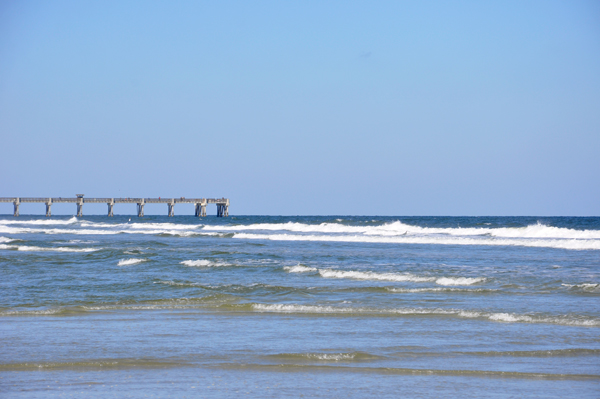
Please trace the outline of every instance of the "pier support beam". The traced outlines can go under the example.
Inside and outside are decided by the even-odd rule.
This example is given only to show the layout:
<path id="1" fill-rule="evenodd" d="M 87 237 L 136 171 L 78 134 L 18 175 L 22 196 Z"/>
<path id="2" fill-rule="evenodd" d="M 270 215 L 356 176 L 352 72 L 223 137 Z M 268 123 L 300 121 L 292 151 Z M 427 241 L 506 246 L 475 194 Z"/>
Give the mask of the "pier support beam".
<path id="1" fill-rule="evenodd" d="M 108 217 L 112 217 L 114 216 L 113 212 L 114 204 L 114 198 L 112 198 L 111 197 L 110 202 L 107 203 L 108 207 Z"/>
<path id="2" fill-rule="evenodd" d="M 198 217 L 205 217 L 206 215 L 206 201 L 198 203 L 195 204 L 195 216 Z"/>
<path id="3" fill-rule="evenodd" d="M 217 217 L 227 217 L 228 215 L 228 205 L 226 204 L 217 204 Z"/>
<path id="4" fill-rule="evenodd" d="M 81 217 L 82 216 L 83 198 L 78 198 L 77 203 L 77 217 Z"/>
<path id="5" fill-rule="evenodd" d="M 19 216 L 19 212 L 20 198 L 16 198 L 14 202 L 14 216 L 17 217 Z"/>
<path id="6" fill-rule="evenodd" d="M 143 199 L 142 198 L 140 203 L 139 201 L 137 204 L 138 213 L 138 217 L 143 217 L 144 215 L 144 210 L 145 200 Z"/>
<path id="7" fill-rule="evenodd" d="M 46 217 L 51 217 L 51 211 L 52 199 L 50 198 L 49 197 L 46 203 Z"/>
<path id="8" fill-rule="evenodd" d="M 168 207 L 168 217 L 173 217 L 174 215 L 174 209 L 175 201 L 176 200 L 172 199 L 171 202 L 167 203 Z"/>

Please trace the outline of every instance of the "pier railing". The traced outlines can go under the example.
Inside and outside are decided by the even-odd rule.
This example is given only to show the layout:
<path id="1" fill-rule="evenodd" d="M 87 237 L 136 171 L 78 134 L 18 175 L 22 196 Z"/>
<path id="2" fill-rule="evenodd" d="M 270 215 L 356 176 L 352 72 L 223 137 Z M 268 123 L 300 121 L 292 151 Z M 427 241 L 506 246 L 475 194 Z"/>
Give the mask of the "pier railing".
<path id="1" fill-rule="evenodd" d="M 108 216 L 112 218 L 113 214 L 114 205 L 118 203 L 132 203 L 137 204 L 137 212 L 139 217 L 144 216 L 144 205 L 150 203 L 154 204 L 161 203 L 167 204 L 168 208 L 168 216 L 174 216 L 174 206 L 178 203 L 188 203 L 195 204 L 195 216 L 200 217 L 206 216 L 206 208 L 207 204 L 217 204 L 217 217 L 223 217 L 228 216 L 229 199 L 225 198 L 188 198 L 184 197 L 174 198 L 135 198 L 131 197 L 121 198 L 84 198 L 84 195 L 79 194 L 75 197 L 0 197 L 0 202 L 12 202 L 14 205 L 14 216 L 19 216 L 19 207 L 21 203 L 45 203 L 46 207 L 46 216 L 51 217 L 51 207 L 53 203 L 73 203 L 77 204 L 77 216 L 82 216 L 83 203 L 106 203 L 108 207 Z"/>

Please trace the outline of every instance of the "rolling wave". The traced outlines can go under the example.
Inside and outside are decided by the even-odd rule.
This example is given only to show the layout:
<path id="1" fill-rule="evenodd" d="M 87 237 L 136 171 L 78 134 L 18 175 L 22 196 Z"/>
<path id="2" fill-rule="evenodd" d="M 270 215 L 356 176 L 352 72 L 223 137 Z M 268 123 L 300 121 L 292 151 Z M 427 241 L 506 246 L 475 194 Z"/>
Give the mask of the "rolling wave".
<path id="1" fill-rule="evenodd" d="M 15 224 L 22 225 L 68 225 L 77 223 L 78 221 L 77 217 L 73 217 L 67 220 L 48 219 L 48 218 L 32 220 L 6 219 L 0 219 L 0 225 L 11 225 Z"/>
<path id="2" fill-rule="evenodd" d="M 376 226 L 354 226 L 337 223 L 306 224 L 297 222 L 277 223 L 265 223 L 246 225 L 224 226 L 216 226 L 204 225 L 203 230 L 231 231 L 235 232 L 250 231 L 284 231 L 304 233 L 332 233 L 357 234 L 379 236 L 429 235 L 466 236 L 488 236 L 502 238 L 545 238 L 568 239 L 600 239 L 600 230 L 580 230 L 550 226 L 539 223 L 524 227 L 486 228 L 481 227 L 473 228 L 438 228 L 414 226 L 397 221 Z"/>
<path id="3" fill-rule="evenodd" d="M 122 311 L 141 310 L 145 311 L 168 310 L 202 310 L 216 312 L 248 313 L 249 312 L 304 315 L 308 316 L 393 317 L 435 317 L 465 319 L 476 319 L 504 323 L 545 324 L 584 327 L 600 327 L 600 318 L 581 315 L 560 315 L 526 314 L 492 312 L 476 310 L 407 307 L 403 308 L 384 308 L 297 304 L 289 303 L 239 303 L 239 298 L 234 295 L 222 293 L 216 293 L 208 296 L 187 298 L 175 298 L 114 304 L 100 304 L 92 306 L 61 306 L 53 308 L 35 309 L 5 309 L 0 312 L 0 316 L 54 316 L 87 313 L 101 311 Z"/>
<path id="4" fill-rule="evenodd" d="M 122 259 L 116 264 L 119 266 L 126 266 L 138 264 L 147 261 L 147 259 L 134 258 L 130 258 L 128 259 Z"/>
<path id="5" fill-rule="evenodd" d="M 222 368 L 231 369 L 256 370 L 269 370 L 305 373 L 309 371 L 357 373 L 357 374 L 372 373 L 379 373 L 385 375 L 407 375 L 416 376 L 420 375 L 429 376 L 447 376 L 489 378 L 508 378 L 542 380 L 573 380 L 577 381 L 594 380 L 600 380 L 600 375 L 596 374 L 582 374 L 530 372 L 501 371 L 485 370 L 445 369 L 417 368 L 381 367 L 369 367 L 330 365 L 296 364 L 250 364 L 237 362 L 228 364 L 222 363 L 218 366 Z"/>
<path id="6" fill-rule="evenodd" d="M 410 225 L 400 221 L 364 226 L 349 225 L 342 222 L 311 224 L 297 222 L 277 223 L 257 223 L 246 225 L 214 225 L 190 223 L 109 223 L 91 222 L 74 218 L 67 220 L 0 220 L 0 234 L 26 234 L 31 233 L 87 235 L 140 234 L 156 235 L 191 236 L 218 236 L 252 240 L 305 241 L 379 243 L 414 244 L 462 245 L 511 246 L 540 247 L 579 250 L 600 250 L 600 230 L 581 230 L 550 226 L 539 223 L 523 227 L 507 227 L 493 228 L 489 227 L 441 228 Z"/>
<path id="7" fill-rule="evenodd" d="M 279 241 L 311 241 L 334 242 L 379 243 L 408 244 L 466 245 L 495 246 L 510 246 L 541 247 L 562 249 L 583 250 L 600 250 L 600 240 L 558 239 L 549 239 L 545 240 L 535 239 L 521 239 L 501 238 L 479 237 L 480 238 L 466 237 L 428 236 L 409 236 L 403 235 L 399 236 L 335 235 L 306 235 L 284 234 L 267 234 L 235 233 L 233 238 L 240 239 L 270 240 Z"/>
<path id="8" fill-rule="evenodd" d="M 372 354 L 360 351 L 356 351 L 354 352 L 350 352 L 332 353 L 328 352 L 316 353 L 283 353 L 265 356 L 265 358 L 280 361 L 307 361 L 330 362 L 356 362 L 378 360 L 387 359 L 387 357 Z"/>
<path id="9" fill-rule="evenodd" d="M 0 249 L 8 249 L 21 251 L 40 252 L 71 252 L 75 253 L 80 252 L 93 252 L 98 251 L 103 248 L 84 248 L 62 247 L 44 247 L 32 246 L 16 245 L 12 245 L 0 244 Z"/>
<path id="10" fill-rule="evenodd" d="M 186 260 L 179 263 L 189 267 L 216 267 L 231 266 L 231 265 L 224 262 L 203 259 L 200 259 L 196 260 Z"/>
<path id="11" fill-rule="evenodd" d="M 359 280 L 376 281 L 403 282 L 434 282 L 439 285 L 446 286 L 463 285 L 471 285 L 480 283 L 486 281 L 486 278 L 480 277 L 475 278 L 461 277 L 421 277 L 406 273 L 405 274 L 393 273 L 380 273 L 369 271 L 351 271 L 328 269 L 320 269 L 299 265 L 283 268 L 290 273 L 297 273 L 318 272 L 319 275 L 324 278 L 349 279 Z"/>
<path id="12" fill-rule="evenodd" d="M 259 312 L 280 313 L 300 314 L 331 315 L 341 314 L 356 315 L 393 315 L 416 316 L 440 316 L 473 319 L 473 318 L 484 319 L 497 322 L 514 323 L 532 323 L 555 324 L 570 326 L 577 326 L 596 327 L 600 326 L 600 319 L 596 318 L 581 316 L 558 316 L 528 315 L 509 313 L 498 313 L 478 311 L 470 311 L 455 309 L 427 308 L 403 308 L 387 309 L 342 307 L 315 305 L 283 304 L 252 304 L 254 310 Z"/>

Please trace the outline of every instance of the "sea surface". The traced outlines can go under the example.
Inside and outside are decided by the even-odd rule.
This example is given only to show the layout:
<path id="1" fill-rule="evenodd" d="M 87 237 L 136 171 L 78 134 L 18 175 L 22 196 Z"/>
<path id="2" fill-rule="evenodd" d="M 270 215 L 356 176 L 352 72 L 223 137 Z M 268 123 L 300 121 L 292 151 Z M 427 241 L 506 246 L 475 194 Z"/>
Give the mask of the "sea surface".
<path id="1" fill-rule="evenodd" d="M 386 398 L 409 397 L 478 398 L 483 397 L 600 398 L 600 218 L 542 217 L 278 217 L 244 216 L 196 218 L 192 216 L 125 216 L 67 216 L 0 216 L 0 396 L 14 398 L 97 397 L 228 397 L 272 398 L 293 397 Z"/>

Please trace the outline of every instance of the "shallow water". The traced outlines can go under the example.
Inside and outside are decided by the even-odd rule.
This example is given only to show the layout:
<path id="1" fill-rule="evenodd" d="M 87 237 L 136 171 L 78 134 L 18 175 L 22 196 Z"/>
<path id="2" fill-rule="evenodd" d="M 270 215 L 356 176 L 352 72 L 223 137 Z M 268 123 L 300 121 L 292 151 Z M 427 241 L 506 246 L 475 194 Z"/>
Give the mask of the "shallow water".
<path id="1" fill-rule="evenodd" d="M 96 396 L 115 395 L 137 397 L 193 396 L 228 397 L 236 393 L 251 397 L 363 397 L 367 396 L 464 397 L 598 397 L 600 377 L 600 218 L 458 217 L 237 217 L 226 218 L 98 216 L 41 218 L 0 216 L 0 343 L 0 392 L 13 397 Z"/>

